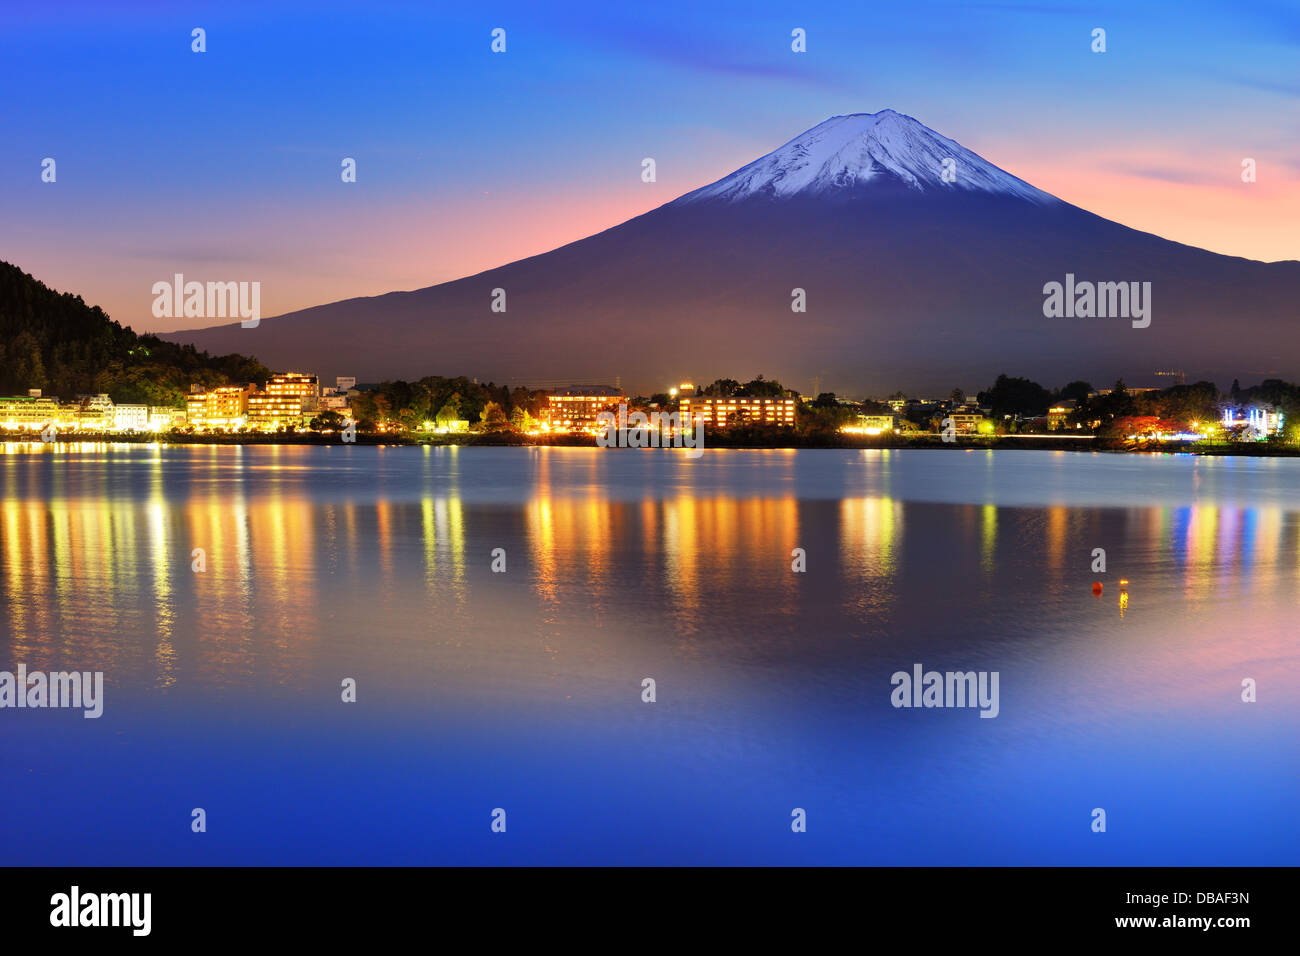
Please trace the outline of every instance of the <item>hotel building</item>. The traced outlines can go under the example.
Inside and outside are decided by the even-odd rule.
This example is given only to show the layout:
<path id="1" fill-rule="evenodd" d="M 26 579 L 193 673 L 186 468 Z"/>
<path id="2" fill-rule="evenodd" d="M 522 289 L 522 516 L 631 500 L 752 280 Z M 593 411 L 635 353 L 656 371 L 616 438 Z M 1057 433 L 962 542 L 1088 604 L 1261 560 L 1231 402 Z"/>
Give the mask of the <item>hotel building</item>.
<path id="1" fill-rule="evenodd" d="M 115 429 L 115 405 L 107 394 L 99 394 L 94 396 L 83 396 L 71 410 L 71 417 L 77 422 L 77 428 L 98 431 L 110 431 Z"/>
<path id="2" fill-rule="evenodd" d="M 253 386 L 224 386 L 205 391 L 202 386 L 193 385 L 187 399 L 187 419 L 189 424 L 202 429 L 231 429 L 243 427 L 247 421 L 250 394 Z"/>
<path id="3" fill-rule="evenodd" d="M 0 397 L 0 426 L 9 429 L 32 429 L 39 430 L 52 423 L 58 423 L 60 416 L 60 409 L 57 399 L 53 397 L 42 397 L 40 389 L 30 391 L 28 396 Z"/>
<path id="4" fill-rule="evenodd" d="M 597 426 L 601 412 L 617 413 L 618 405 L 625 400 L 624 392 L 620 389 L 608 386 L 570 387 L 556 391 L 548 396 L 546 409 L 550 426 L 553 430 L 566 431 L 594 430 Z"/>
<path id="5" fill-rule="evenodd" d="M 248 401 L 248 426 L 263 430 L 276 430 L 286 427 L 299 428 L 308 423 L 320 406 L 320 386 L 317 376 L 293 372 L 274 374 L 263 391 L 250 394 Z"/>
<path id="6" fill-rule="evenodd" d="M 726 427 L 733 424 L 764 424 L 794 427 L 796 399 L 769 397 L 711 397 L 690 395 L 679 398 L 679 410 L 683 424 L 701 419 L 708 427 Z"/>
<path id="7" fill-rule="evenodd" d="M 149 411 L 147 428 L 152 431 L 165 431 L 175 427 L 186 425 L 186 410 L 160 406 L 150 406 Z"/>
<path id="8" fill-rule="evenodd" d="M 126 404 L 114 404 L 113 409 L 113 430 L 118 431 L 145 431 L 149 429 L 150 411 L 148 405 Z"/>

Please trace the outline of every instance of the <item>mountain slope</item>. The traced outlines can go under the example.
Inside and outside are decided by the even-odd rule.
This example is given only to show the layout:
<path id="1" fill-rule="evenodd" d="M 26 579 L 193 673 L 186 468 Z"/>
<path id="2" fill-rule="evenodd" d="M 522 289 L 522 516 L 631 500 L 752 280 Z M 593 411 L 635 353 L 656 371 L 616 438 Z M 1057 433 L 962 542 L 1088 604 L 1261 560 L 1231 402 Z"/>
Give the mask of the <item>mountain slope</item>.
<path id="1" fill-rule="evenodd" d="M 1260 263 L 1195 249 L 1113 223 L 1043 193 L 907 117 L 886 111 L 829 120 L 730 176 L 599 234 L 534 257 L 426 289 L 333 303 L 262 321 L 256 330 L 230 326 L 168 335 L 209 349 L 252 351 L 273 365 L 374 378 L 462 372 L 500 381 L 621 379 L 632 390 L 648 392 L 682 380 L 767 375 L 808 391 L 813 378 L 840 392 L 975 387 L 1005 370 L 1056 384 L 1074 378 L 1143 382 L 1155 368 L 1177 367 L 1195 376 L 1292 373 L 1300 359 L 1300 343 L 1290 331 L 1300 296 L 1300 262 Z M 1051 319 L 1043 317 L 1044 283 L 1064 281 L 1068 272 L 1080 280 L 1152 282 L 1151 327 L 1137 330 L 1125 319 Z M 495 314 L 489 308 L 494 288 L 506 289 L 508 312 Z M 792 289 L 806 293 L 807 312 L 792 312 Z M 953 158 L 956 181 L 944 181 L 942 159 Z"/>

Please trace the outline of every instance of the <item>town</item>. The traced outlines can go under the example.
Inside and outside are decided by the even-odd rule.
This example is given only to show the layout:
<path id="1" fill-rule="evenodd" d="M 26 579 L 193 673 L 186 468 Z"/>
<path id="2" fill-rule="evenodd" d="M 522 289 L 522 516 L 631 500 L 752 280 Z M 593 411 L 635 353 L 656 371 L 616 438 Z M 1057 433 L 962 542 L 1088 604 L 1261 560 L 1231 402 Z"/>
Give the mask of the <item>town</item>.
<path id="1" fill-rule="evenodd" d="M 1286 425 L 1300 409 L 1300 386 L 1273 379 L 1244 390 L 1236 381 L 1226 394 L 1207 381 L 1188 385 L 1095 388 L 1079 380 L 1053 392 L 1030 380 L 1000 375 L 992 386 L 970 398 L 958 387 L 940 399 L 903 394 L 850 400 L 825 392 L 810 398 L 761 376 L 746 383 L 721 378 L 706 386 L 685 382 L 648 396 L 629 395 L 618 385 L 500 386 L 471 379 L 430 377 L 411 383 L 401 381 L 359 386 L 355 377 L 337 377 L 333 386 L 323 386 L 316 374 L 289 371 L 271 374 L 261 384 L 191 385 L 182 407 L 114 402 L 109 394 L 79 395 L 66 402 L 33 388 L 24 396 L 0 397 L 0 431 L 9 435 L 117 436 L 201 440 L 205 437 L 323 436 L 345 431 L 394 440 L 470 441 L 487 436 L 499 443 L 597 439 L 620 408 L 676 423 L 668 428 L 705 429 L 717 439 L 776 445 L 821 439 L 963 442 L 1027 438 L 1087 445 L 1094 439 L 1122 447 L 1180 444 L 1208 447 L 1260 443 L 1281 447 L 1297 444 L 1300 434 Z"/>

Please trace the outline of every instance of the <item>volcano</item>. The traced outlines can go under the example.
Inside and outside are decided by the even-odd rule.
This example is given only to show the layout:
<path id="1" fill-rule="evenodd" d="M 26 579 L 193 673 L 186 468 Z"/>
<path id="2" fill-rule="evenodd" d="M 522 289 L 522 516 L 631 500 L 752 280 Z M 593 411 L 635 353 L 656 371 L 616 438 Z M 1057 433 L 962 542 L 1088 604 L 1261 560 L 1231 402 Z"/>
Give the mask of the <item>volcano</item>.
<path id="1" fill-rule="evenodd" d="M 766 376 L 807 392 L 814 386 L 847 394 L 983 386 L 1003 371 L 1058 386 L 1072 379 L 1143 384 L 1158 369 L 1179 368 L 1192 378 L 1230 378 L 1261 369 L 1295 378 L 1300 340 L 1292 331 L 1300 295 L 1300 261 L 1266 263 L 1212 253 L 1111 222 L 1043 192 L 908 116 L 885 110 L 831 118 L 730 175 L 601 233 L 533 257 L 424 289 L 341 301 L 262 320 L 255 330 L 233 324 L 163 336 L 216 353 L 252 353 L 268 366 L 359 376 L 360 381 L 463 374 L 502 383 L 619 381 L 632 392 L 651 393 L 681 381 Z M 1069 318 L 1044 314 L 1046 286 L 1149 283 L 1149 325 L 1070 309 Z M 497 290 L 505 290 L 506 312 L 492 312 Z"/>

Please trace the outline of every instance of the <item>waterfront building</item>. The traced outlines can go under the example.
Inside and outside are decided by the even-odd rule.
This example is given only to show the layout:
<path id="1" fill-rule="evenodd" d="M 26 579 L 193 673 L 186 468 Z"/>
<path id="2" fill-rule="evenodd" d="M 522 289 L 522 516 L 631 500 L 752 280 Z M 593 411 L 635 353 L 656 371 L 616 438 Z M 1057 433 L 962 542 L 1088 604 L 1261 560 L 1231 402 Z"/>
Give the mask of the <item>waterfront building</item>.
<path id="1" fill-rule="evenodd" d="M 548 395 L 546 411 L 551 430 L 574 431 L 594 430 L 598 427 L 599 417 L 602 412 L 617 413 L 618 405 L 626 400 L 622 389 L 609 386 L 576 386 L 555 391 Z"/>
<path id="2" fill-rule="evenodd" d="M 250 394 L 248 400 L 248 426 L 260 430 L 278 430 L 285 427 L 301 428 L 319 411 L 321 392 L 317 376 L 293 372 L 276 373 L 268 380 L 264 389 Z"/>
<path id="3" fill-rule="evenodd" d="M 965 405 L 951 411 L 943 417 L 951 420 L 953 426 L 958 434 L 975 434 L 978 430 L 979 425 L 985 418 L 979 406 Z"/>
<path id="4" fill-rule="evenodd" d="M 115 406 L 109 396 L 103 393 L 93 396 L 81 396 L 75 406 L 69 409 L 78 429 L 92 431 L 110 431 L 115 429 Z"/>
<path id="5" fill-rule="evenodd" d="M 250 395 L 253 386 L 222 386 L 207 391 L 195 384 L 187 398 L 186 417 L 189 424 L 201 429 L 217 429 L 226 430 L 244 427 L 247 422 Z"/>
<path id="6" fill-rule="evenodd" d="M 773 397 L 730 397 L 684 396 L 679 399 L 679 410 L 683 423 L 701 420 L 709 427 L 725 427 L 735 424 L 763 424 L 794 427 L 796 399 Z"/>
<path id="7" fill-rule="evenodd" d="M 116 431 L 149 431 L 150 410 L 148 405 L 140 404 L 114 404 L 113 409 L 113 421 L 112 428 Z"/>
<path id="8" fill-rule="evenodd" d="M 871 435 L 889 434 L 894 432 L 897 428 L 897 415 L 876 415 L 858 414 L 852 424 L 846 425 L 840 430 L 847 433 Z"/>
<path id="9" fill-rule="evenodd" d="M 0 397 L 0 427 L 10 430 L 40 430 L 50 424 L 58 424 L 60 420 L 60 407 L 56 397 L 42 397 L 40 389 L 33 390 L 26 396 Z"/>
<path id="10" fill-rule="evenodd" d="M 186 424 L 186 410 L 169 407 L 151 406 L 149 410 L 147 426 L 148 430 L 157 432 L 164 431 Z"/>

